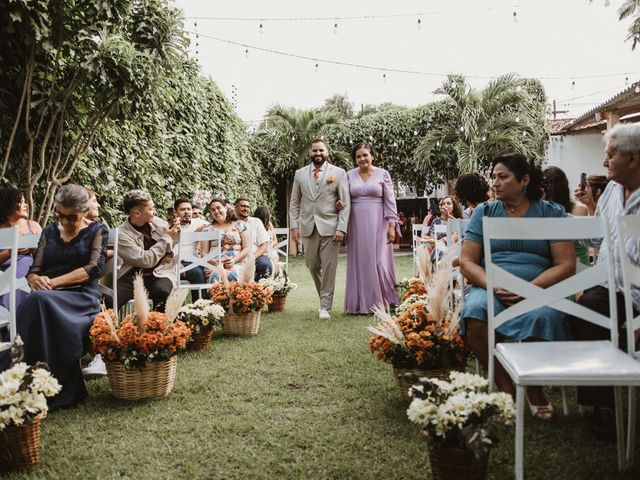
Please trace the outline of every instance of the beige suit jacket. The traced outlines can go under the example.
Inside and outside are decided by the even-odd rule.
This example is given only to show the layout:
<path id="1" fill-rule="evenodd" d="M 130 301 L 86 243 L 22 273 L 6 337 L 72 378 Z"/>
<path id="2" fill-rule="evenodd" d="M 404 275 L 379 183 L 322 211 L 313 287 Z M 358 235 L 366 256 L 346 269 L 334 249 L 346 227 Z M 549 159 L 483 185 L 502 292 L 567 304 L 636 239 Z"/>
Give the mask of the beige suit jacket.
<path id="1" fill-rule="evenodd" d="M 290 203 L 290 228 L 299 228 L 301 237 L 307 237 L 312 235 L 315 226 L 321 236 L 333 236 L 337 230 L 347 233 L 347 228 L 350 210 L 350 198 L 348 181 L 345 170 L 327 163 L 327 168 L 320 180 L 318 189 L 312 177 L 312 166 L 308 165 L 296 171 L 293 184 Z M 335 204 L 339 199 L 347 205 L 344 209 L 338 211 Z"/>
<path id="2" fill-rule="evenodd" d="M 151 222 L 152 237 L 158 242 L 149 249 L 144 251 L 143 234 L 137 231 L 127 219 L 119 226 L 118 253 L 118 262 L 123 264 L 118 274 L 119 278 L 134 269 L 144 269 L 156 266 L 153 272 L 154 276 L 168 278 L 176 286 L 176 267 L 177 257 L 172 255 L 165 258 L 165 253 L 172 252 L 174 242 L 171 236 L 165 233 L 169 224 L 156 217 Z M 162 259 L 162 263 L 158 264 Z"/>

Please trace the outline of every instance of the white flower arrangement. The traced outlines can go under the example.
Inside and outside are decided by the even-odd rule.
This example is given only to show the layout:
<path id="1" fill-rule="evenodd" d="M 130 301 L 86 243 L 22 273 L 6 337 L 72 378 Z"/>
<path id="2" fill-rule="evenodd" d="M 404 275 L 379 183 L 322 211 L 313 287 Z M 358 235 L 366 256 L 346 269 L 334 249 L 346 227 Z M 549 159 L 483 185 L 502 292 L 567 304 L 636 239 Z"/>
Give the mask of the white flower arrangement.
<path id="1" fill-rule="evenodd" d="M 403 313 L 409 309 L 412 305 L 418 302 L 424 303 L 428 303 L 430 297 L 426 294 L 413 294 L 406 298 L 396 309 L 395 314 L 399 315 Z"/>
<path id="2" fill-rule="evenodd" d="M 199 332 L 201 328 L 218 328 L 222 327 L 222 319 L 225 315 L 225 311 L 223 307 L 207 299 L 199 299 L 194 302 L 180 308 L 179 313 L 179 319 L 189 324 L 193 325 L 195 334 Z"/>
<path id="3" fill-rule="evenodd" d="M 0 374 L 0 431 L 10 426 L 20 426 L 40 413 L 48 410 L 46 397 L 52 397 L 60 391 L 61 387 L 57 380 L 51 375 L 46 364 L 40 363 L 33 366 L 20 362 Z"/>
<path id="4" fill-rule="evenodd" d="M 259 283 L 265 288 L 269 289 L 274 294 L 278 294 L 285 295 L 292 290 L 296 289 L 298 285 L 290 281 L 285 271 L 281 270 L 278 274 L 271 278 L 264 278 L 259 280 Z"/>
<path id="5" fill-rule="evenodd" d="M 512 425 L 515 417 L 515 411 L 513 401 L 510 395 L 500 392 L 488 393 L 488 381 L 480 376 L 455 371 L 451 371 L 449 381 L 426 378 L 419 378 L 417 384 L 411 387 L 410 393 L 414 397 L 407 411 L 408 418 L 422 427 L 425 435 L 437 446 L 454 446 L 470 449 L 478 459 L 487 454 L 489 449 L 498 441 L 495 429 L 496 424 Z"/>

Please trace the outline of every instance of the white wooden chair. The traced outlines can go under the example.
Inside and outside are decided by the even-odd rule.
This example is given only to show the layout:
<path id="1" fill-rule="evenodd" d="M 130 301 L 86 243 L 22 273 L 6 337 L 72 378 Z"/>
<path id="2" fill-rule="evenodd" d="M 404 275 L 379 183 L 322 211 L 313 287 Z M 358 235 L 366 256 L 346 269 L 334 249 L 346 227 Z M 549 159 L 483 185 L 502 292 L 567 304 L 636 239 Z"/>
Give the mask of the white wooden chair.
<path id="1" fill-rule="evenodd" d="M 453 247 L 454 251 L 450 257 L 452 262 L 454 257 L 459 257 L 465 232 L 469 222 L 469 219 L 453 219 L 447 222 L 447 244 Z M 450 278 L 450 289 L 452 296 L 452 302 L 459 300 L 462 307 L 464 301 L 464 291 L 465 287 L 464 282 L 464 278 L 459 268 L 452 268 L 452 274 Z M 458 237 L 458 242 L 454 244 L 452 242 L 453 233 L 457 233 Z M 456 280 L 457 280 L 460 287 L 459 290 L 454 288 Z"/>
<path id="2" fill-rule="evenodd" d="M 619 235 L 616 247 L 621 260 L 622 288 L 624 296 L 626 325 L 626 334 L 627 350 L 630 356 L 636 360 L 640 360 L 640 351 L 636 350 L 634 332 L 640 328 L 640 316 L 634 316 L 632 296 L 632 287 L 640 288 L 640 265 L 633 262 L 629 256 L 629 250 L 633 250 L 637 256 L 640 252 L 640 216 L 634 215 L 617 217 Z M 628 469 L 633 465 L 634 457 L 636 426 L 636 404 L 637 400 L 635 387 L 631 386 L 629 390 L 628 424 L 626 460 Z"/>
<path id="3" fill-rule="evenodd" d="M 433 226 L 434 230 L 434 238 L 435 242 L 433 247 L 435 251 L 434 254 L 436 269 L 440 261 L 440 258 L 446 254 L 448 250 L 449 246 L 450 239 L 448 236 L 448 221 L 447 224 L 437 224 Z M 442 239 L 438 240 L 438 237 L 442 238 L 443 235 L 446 239 L 446 243 Z"/>
<path id="4" fill-rule="evenodd" d="M 5 250 L 10 250 L 10 265 L 4 272 L 0 270 L 0 295 L 9 294 L 9 309 L 0 306 L 0 329 L 8 327 L 9 331 L 9 342 L 0 342 L 0 352 L 9 349 L 14 341 L 16 336 L 16 291 L 22 290 L 28 293 L 31 290 L 27 282 L 26 277 L 16 278 L 16 268 L 17 264 L 18 250 L 23 248 L 36 249 L 41 235 L 27 234 L 29 235 L 20 235 L 18 225 L 10 228 L 0 229 L 0 249 Z"/>
<path id="5" fill-rule="evenodd" d="M 283 261 L 280 262 L 284 264 L 285 271 L 288 272 L 289 248 L 289 230 L 286 228 L 275 228 L 274 231 L 277 239 L 280 237 L 284 236 L 284 239 L 280 240 L 276 244 L 272 246 L 273 250 L 278 253 L 278 259 L 283 258 Z"/>
<path id="6" fill-rule="evenodd" d="M 176 278 L 179 280 L 182 274 L 197 267 L 201 267 L 205 269 L 213 269 L 217 268 L 209 263 L 209 260 L 220 260 L 221 232 L 213 230 L 214 231 L 194 232 L 180 232 L 180 239 L 177 250 Z M 184 242 L 199 242 L 204 241 L 210 242 L 210 249 L 207 255 L 203 256 L 194 255 L 187 251 L 183 250 L 182 246 Z M 214 283 L 194 284 L 179 282 L 178 288 L 182 289 L 197 290 L 209 289 Z"/>
<path id="7" fill-rule="evenodd" d="M 418 265 L 417 260 L 417 249 L 423 245 L 420 241 L 422 234 L 424 230 L 428 230 L 428 227 L 422 224 L 412 224 L 412 247 L 413 257 L 414 269 L 417 269 Z"/>
<path id="8" fill-rule="evenodd" d="M 113 254 L 112 258 L 106 261 L 102 273 L 102 279 L 105 279 L 99 283 L 100 290 L 103 296 L 108 296 L 112 298 L 112 303 L 114 311 L 117 310 L 117 287 L 118 271 L 120 266 L 118 262 L 118 245 L 119 231 L 117 227 L 109 230 L 108 248 L 113 249 Z"/>
<path id="9" fill-rule="evenodd" d="M 523 446 L 525 391 L 526 386 L 554 385 L 565 386 L 614 386 L 619 470 L 625 469 L 621 386 L 640 385 L 640 363 L 618 349 L 616 302 L 615 289 L 609 290 L 610 317 L 604 316 L 565 298 L 571 295 L 602 283 L 606 278 L 610 285 L 615 285 L 611 255 L 607 255 L 607 261 L 585 269 L 566 279 L 546 289 L 539 288 L 497 266 L 491 261 L 491 240 L 572 240 L 609 237 L 605 220 L 601 218 L 539 218 L 517 219 L 484 217 L 483 222 L 484 255 L 487 277 L 487 291 L 491 292 L 495 287 L 503 287 L 524 298 L 495 316 L 493 295 L 488 295 L 488 321 L 489 383 L 493 385 L 495 356 L 515 383 L 516 389 L 515 477 L 523 480 Z M 611 337 L 609 341 L 574 341 L 503 343 L 495 344 L 495 329 L 510 319 L 544 306 L 547 306 L 609 329 Z"/>

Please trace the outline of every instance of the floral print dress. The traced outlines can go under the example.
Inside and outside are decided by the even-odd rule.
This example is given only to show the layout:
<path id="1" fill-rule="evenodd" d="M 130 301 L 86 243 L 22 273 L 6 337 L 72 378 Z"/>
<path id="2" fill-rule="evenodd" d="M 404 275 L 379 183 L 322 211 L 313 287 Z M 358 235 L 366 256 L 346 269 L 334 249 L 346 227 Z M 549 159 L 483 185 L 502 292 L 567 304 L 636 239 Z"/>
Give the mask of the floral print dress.
<path id="1" fill-rule="evenodd" d="M 202 231 L 213 231 L 220 232 L 221 236 L 221 243 L 220 254 L 213 257 L 222 261 L 225 259 L 239 255 L 242 250 L 241 234 L 247 230 L 247 225 L 240 220 L 233 222 L 230 230 L 224 231 L 215 224 L 211 224 L 205 227 Z M 229 281 L 238 281 L 244 266 L 245 262 L 241 261 L 233 265 L 232 269 L 227 271 Z M 215 282 L 219 280 L 218 269 L 214 267 L 213 272 L 209 278 L 209 282 Z M 217 248 L 216 242 L 212 241 L 209 248 Z"/>

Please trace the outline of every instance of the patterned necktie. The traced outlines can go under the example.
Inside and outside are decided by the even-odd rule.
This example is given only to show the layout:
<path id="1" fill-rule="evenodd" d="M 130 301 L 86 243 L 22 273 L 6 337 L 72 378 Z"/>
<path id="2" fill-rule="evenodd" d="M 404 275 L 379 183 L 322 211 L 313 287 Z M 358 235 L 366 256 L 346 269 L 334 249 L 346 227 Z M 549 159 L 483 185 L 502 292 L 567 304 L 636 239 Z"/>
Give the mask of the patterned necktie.
<path id="1" fill-rule="evenodd" d="M 315 181 L 319 180 L 318 179 L 320 167 L 314 167 L 314 171 L 313 176 Z"/>

